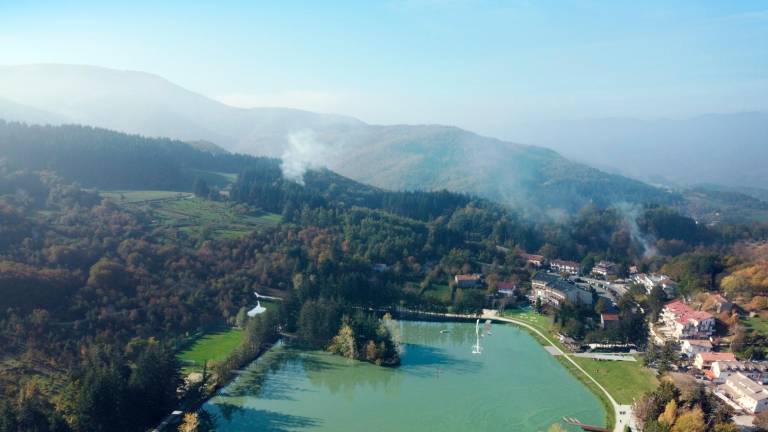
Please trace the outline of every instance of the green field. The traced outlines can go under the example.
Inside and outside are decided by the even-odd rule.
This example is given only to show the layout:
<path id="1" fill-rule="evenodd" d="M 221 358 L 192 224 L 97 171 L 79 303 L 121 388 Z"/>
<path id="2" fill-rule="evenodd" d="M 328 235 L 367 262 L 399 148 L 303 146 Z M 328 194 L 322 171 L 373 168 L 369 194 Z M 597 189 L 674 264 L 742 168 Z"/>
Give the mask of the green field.
<path id="1" fill-rule="evenodd" d="M 433 284 L 430 288 L 423 293 L 423 298 L 449 304 L 452 300 L 452 288 L 447 284 Z"/>
<path id="2" fill-rule="evenodd" d="M 504 311 L 503 316 L 509 318 L 518 319 L 528 324 L 537 329 L 546 335 L 550 335 L 552 327 L 552 318 L 544 314 L 541 314 L 529 309 L 508 309 Z"/>
<path id="3" fill-rule="evenodd" d="M 755 331 L 762 335 L 768 335 L 768 319 L 763 317 L 757 316 L 755 317 L 750 317 L 743 320 L 743 323 L 746 329 Z"/>
<path id="4" fill-rule="evenodd" d="M 625 361 L 600 361 L 591 359 L 572 357 L 575 361 L 605 387 L 619 404 L 631 404 L 633 400 L 646 392 L 654 390 L 659 383 L 652 370 L 642 366 L 642 361 L 629 362 Z"/>
<path id="5" fill-rule="evenodd" d="M 178 356 L 184 367 L 184 371 L 188 373 L 201 370 L 205 362 L 214 362 L 224 360 L 243 340 L 245 333 L 242 329 L 231 328 L 229 329 L 205 334 L 193 342 L 193 344 L 183 351 Z"/>
<path id="6" fill-rule="evenodd" d="M 147 211 L 152 215 L 156 224 L 176 229 L 180 232 L 188 234 L 205 234 L 214 238 L 236 238 L 247 234 L 256 229 L 277 225 L 282 220 L 280 215 L 263 212 L 252 214 L 245 213 L 232 203 L 208 200 L 196 197 L 192 194 L 168 191 L 110 191 L 102 192 L 103 196 L 112 199 L 118 204 L 132 207 Z"/>
<path id="7" fill-rule="evenodd" d="M 141 203 L 151 201 L 171 199 L 183 197 L 189 197 L 193 195 L 187 192 L 169 191 L 145 190 L 115 190 L 111 191 L 103 191 L 99 193 L 104 197 L 110 198 L 119 203 L 132 204 Z"/>

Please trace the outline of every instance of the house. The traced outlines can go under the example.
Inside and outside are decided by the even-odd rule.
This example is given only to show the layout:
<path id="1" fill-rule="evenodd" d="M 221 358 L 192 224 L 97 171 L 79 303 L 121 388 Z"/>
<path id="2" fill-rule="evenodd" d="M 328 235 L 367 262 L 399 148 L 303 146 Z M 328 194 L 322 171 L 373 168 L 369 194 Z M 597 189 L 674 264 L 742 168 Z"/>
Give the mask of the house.
<path id="1" fill-rule="evenodd" d="M 703 339 L 690 339 L 688 340 L 683 340 L 681 344 L 681 353 L 686 354 L 690 358 L 694 358 L 698 353 L 708 352 L 712 351 L 712 344 L 709 340 Z"/>
<path id="2" fill-rule="evenodd" d="M 478 274 L 465 274 L 461 275 L 455 275 L 455 278 L 454 278 L 457 288 L 474 288 L 480 286 L 482 281 L 482 275 Z"/>
<path id="3" fill-rule="evenodd" d="M 588 305 L 592 305 L 593 302 L 592 293 L 579 287 L 575 283 L 566 280 L 555 274 L 540 271 L 533 276 L 532 281 L 532 288 L 530 297 L 531 301 L 536 301 L 537 298 L 541 300 L 543 304 L 549 304 L 557 308 L 566 301 Z"/>
<path id="4" fill-rule="evenodd" d="M 578 275 L 580 272 L 580 264 L 576 262 L 572 261 L 562 260 L 557 259 L 550 262 L 550 269 L 558 273 L 564 273 L 574 275 Z"/>
<path id="5" fill-rule="evenodd" d="M 658 286 L 664 291 L 667 296 L 672 297 L 677 293 L 677 283 L 667 276 L 662 274 L 658 274 L 650 273 L 652 274 L 639 273 L 632 276 L 633 281 L 645 287 L 647 293 L 650 294 L 653 289 Z"/>
<path id="6" fill-rule="evenodd" d="M 760 384 L 764 384 L 768 383 L 768 362 L 740 361 L 720 361 L 712 363 L 709 375 L 711 380 L 717 383 L 723 383 L 731 376 L 737 373 L 743 374 L 752 380 Z"/>
<path id="7" fill-rule="evenodd" d="M 377 272 L 385 272 L 389 269 L 388 268 L 387 264 L 381 263 L 375 263 L 373 266 L 373 270 Z"/>
<path id="8" fill-rule="evenodd" d="M 694 361 L 694 366 L 700 370 L 705 370 L 710 369 L 714 362 L 718 362 L 737 361 L 733 353 L 719 352 L 703 352 L 696 354 Z"/>
<path id="9" fill-rule="evenodd" d="M 713 335 L 715 330 L 715 320 L 713 316 L 707 312 L 695 310 L 679 300 L 667 303 L 664 307 L 660 316 L 660 320 L 662 324 L 661 331 L 667 339 L 681 340 L 686 339 L 707 339 Z"/>
<path id="10" fill-rule="evenodd" d="M 538 268 L 542 267 L 546 263 L 546 259 L 543 255 L 538 255 L 523 253 L 519 255 L 526 263 Z"/>
<path id="11" fill-rule="evenodd" d="M 591 272 L 594 275 L 602 276 L 606 278 L 610 276 L 615 276 L 617 273 L 617 265 L 612 262 L 603 260 L 597 263 L 593 268 Z"/>
<path id="12" fill-rule="evenodd" d="M 710 296 L 710 298 L 714 301 L 715 309 L 718 314 L 726 312 L 727 313 L 731 313 L 733 309 L 734 304 L 718 293 L 717 293 Z"/>
<path id="13" fill-rule="evenodd" d="M 737 373 L 727 378 L 725 384 L 718 386 L 717 393 L 723 395 L 736 404 L 751 414 L 756 414 L 768 409 L 768 392 L 764 386 L 751 380 L 746 376 L 740 373 Z"/>
<path id="14" fill-rule="evenodd" d="M 619 315 L 614 313 L 601 313 L 600 318 L 601 316 L 601 328 L 606 329 L 618 328 L 619 324 L 620 324 Z"/>
<path id="15" fill-rule="evenodd" d="M 516 293 L 516 285 L 511 282 L 498 282 L 497 285 L 497 290 L 499 294 L 505 297 L 514 297 Z"/>

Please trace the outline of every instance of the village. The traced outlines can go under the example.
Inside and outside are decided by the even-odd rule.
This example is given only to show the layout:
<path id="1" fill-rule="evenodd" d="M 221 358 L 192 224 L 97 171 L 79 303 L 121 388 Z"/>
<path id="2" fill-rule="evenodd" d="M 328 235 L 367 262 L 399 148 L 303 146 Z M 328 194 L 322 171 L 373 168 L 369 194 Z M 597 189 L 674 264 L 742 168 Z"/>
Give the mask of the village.
<path id="1" fill-rule="evenodd" d="M 728 333 L 728 323 L 748 313 L 718 292 L 703 293 L 691 298 L 679 294 L 677 282 L 665 274 L 639 272 L 636 266 L 629 266 L 624 275 L 620 275 L 618 264 L 604 260 L 598 262 L 586 273 L 578 262 L 558 259 L 549 260 L 541 255 L 518 253 L 520 261 L 530 273 L 530 284 L 510 281 L 488 281 L 485 273 L 455 275 L 452 282 L 458 290 L 494 286 L 490 298 L 501 314 L 510 305 L 522 306 L 560 319 L 561 325 L 555 325 L 556 335 L 563 346 L 575 354 L 606 361 L 622 359 L 622 354 L 636 354 L 641 356 L 645 365 L 661 376 L 665 374 L 678 384 L 702 384 L 707 390 L 732 409 L 734 422 L 741 430 L 754 432 L 756 416 L 768 416 L 768 364 L 759 353 L 747 358 L 735 354 L 732 348 L 736 338 Z M 620 304 L 643 317 L 642 340 L 632 340 L 627 333 L 618 330 L 625 327 Z M 634 293 L 663 300 L 656 311 L 644 309 L 640 303 L 625 304 Z M 565 309 L 570 315 L 585 320 L 584 327 L 594 331 L 570 335 L 571 326 L 563 325 Z M 588 312 L 583 314 L 573 313 L 574 309 Z M 599 335 L 597 340 L 591 335 Z"/>

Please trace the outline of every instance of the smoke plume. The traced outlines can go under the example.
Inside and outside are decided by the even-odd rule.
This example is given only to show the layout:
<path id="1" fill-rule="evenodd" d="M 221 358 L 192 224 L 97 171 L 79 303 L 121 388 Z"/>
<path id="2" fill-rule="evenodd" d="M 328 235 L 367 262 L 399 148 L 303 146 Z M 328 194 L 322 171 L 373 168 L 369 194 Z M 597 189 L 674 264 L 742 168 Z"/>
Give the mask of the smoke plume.
<path id="1" fill-rule="evenodd" d="M 644 251 L 643 253 L 644 257 L 649 258 L 658 254 L 658 251 L 655 245 L 656 241 L 652 236 L 648 236 L 642 233 L 637 223 L 638 218 L 641 216 L 641 210 L 639 206 L 635 204 L 621 203 L 614 206 L 616 209 L 622 213 L 629 229 L 632 239 L 642 245 Z"/>
<path id="2" fill-rule="evenodd" d="M 282 156 L 281 169 L 285 178 L 296 182 L 303 185 L 303 177 L 306 171 L 310 169 L 324 167 L 330 156 L 330 147 L 318 141 L 315 132 L 307 129 L 289 134 L 287 138 L 288 145 Z"/>

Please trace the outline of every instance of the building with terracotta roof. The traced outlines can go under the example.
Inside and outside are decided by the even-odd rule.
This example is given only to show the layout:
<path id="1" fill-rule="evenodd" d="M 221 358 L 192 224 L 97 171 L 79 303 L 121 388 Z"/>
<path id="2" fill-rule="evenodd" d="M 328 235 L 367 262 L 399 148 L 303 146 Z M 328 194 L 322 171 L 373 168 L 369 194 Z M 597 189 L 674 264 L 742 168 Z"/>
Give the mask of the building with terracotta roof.
<path id="1" fill-rule="evenodd" d="M 708 339 L 714 334 L 715 328 L 715 320 L 713 316 L 707 312 L 695 310 L 688 305 L 679 300 L 667 303 L 664 307 L 660 316 L 660 320 L 662 325 L 661 331 L 667 339 L 683 340 L 684 339 Z"/>
<path id="2" fill-rule="evenodd" d="M 507 297 L 513 297 L 516 293 L 516 285 L 512 282 L 508 282 L 498 282 L 496 286 L 498 294 Z"/>
<path id="3" fill-rule="evenodd" d="M 527 262 L 526 263 L 538 268 L 543 266 L 546 262 L 546 258 L 541 255 L 522 253 L 521 252 L 520 257 Z"/>
<path id="4" fill-rule="evenodd" d="M 699 369 L 702 370 L 710 369 L 714 362 L 722 362 L 737 361 L 733 353 L 721 352 L 703 352 L 696 354 L 694 361 L 694 366 Z"/>
<path id="5" fill-rule="evenodd" d="M 620 323 L 620 319 L 618 314 L 612 313 L 600 313 L 601 323 L 601 328 L 606 329 L 617 328 Z"/>

